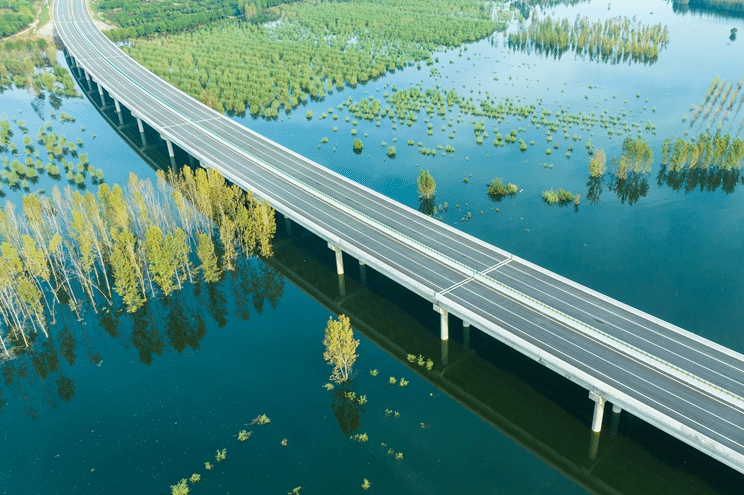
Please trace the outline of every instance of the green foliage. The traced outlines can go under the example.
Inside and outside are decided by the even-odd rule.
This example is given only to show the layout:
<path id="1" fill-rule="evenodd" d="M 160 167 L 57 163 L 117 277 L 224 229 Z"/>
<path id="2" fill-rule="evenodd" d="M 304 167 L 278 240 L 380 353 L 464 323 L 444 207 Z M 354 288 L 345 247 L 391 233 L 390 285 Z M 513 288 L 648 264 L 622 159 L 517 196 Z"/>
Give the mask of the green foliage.
<path id="1" fill-rule="evenodd" d="M 506 24 L 492 21 L 490 8 L 476 0 L 443 0 L 436 2 L 421 0 L 362 0 L 355 2 L 299 2 L 270 8 L 270 14 L 282 22 L 266 25 L 232 20 L 169 36 L 138 40 L 125 50 L 160 76 L 196 98 L 207 88 L 216 95 L 228 111 L 273 117 L 282 109 L 289 110 L 312 98 L 322 99 L 331 91 L 365 82 L 416 61 L 428 58 L 434 50 L 442 46 L 453 47 L 488 36 L 496 29 Z M 159 2 L 146 2 L 141 5 L 162 8 L 192 4 L 170 4 Z M 128 12 L 126 22 L 137 24 L 149 19 Z M 105 2 L 121 2 L 127 0 L 105 0 Z"/>
<path id="2" fill-rule="evenodd" d="M 271 421 L 269 417 L 268 419 L 268 416 L 264 414 L 261 414 L 255 418 L 251 421 L 251 424 L 266 425 L 270 423 Z"/>
<path id="3" fill-rule="evenodd" d="M 436 191 L 436 182 L 433 177 L 428 170 L 421 169 L 417 178 L 417 182 L 418 192 L 419 198 L 426 199 L 431 199 L 435 195 Z"/>
<path id="4" fill-rule="evenodd" d="M 126 38 L 168 32 L 175 32 L 205 24 L 212 21 L 238 15 L 240 11 L 237 1 L 223 0 L 193 0 L 189 2 L 150 2 L 138 0 L 101 0 L 95 4 L 97 9 L 102 12 L 113 23 L 121 27 L 105 32 L 114 41 Z"/>
<path id="5" fill-rule="evenodd" d="M 329 379 L 337 383 L 343 383 L 347 381 L 351 378 L 353 371 L 353 366 L 358 356 L 356 350 L 359 343 L 359 339 L 354 339 L 349 318 L 344 315 L 340 315 L 338 320 L 329 319 L 326 328 L 323 343 L 326 349 L 323 355 L 326 362 L 334 368 Z"/>
<path id="6" fill-rule="evenodd" d="M 28 41 L 20 41 L 16 43 L 8 41 L 0 44 L 0 88 L 15 86 L 28 88 L 39 94 L 43 89 L 58 96 L 74 97 L 81 96 L 76 92 L 73 80 L 69 72 L 64 68 L 56 63 L 56 47 L 52 44 L 39 44 Z"/>
<path id="7" fill-rule="evenodd" d="M 358 138 L 353 140 L 353 149 L 356 153 L 360 153 L 363 149 L 363 142 Z"/>
<path id="8" fill-rule="evenodd" d="M 557 190 L 551 189 L 543 192 L 542 195 L 543 200 L 550 205 L 557 204 L 566 204 L 574 201 L 578 196 L 562 188 Z"/>
<path id="9" fill-rule="evenodd" d="M 175 485 L 171 485 L 171 495 L 188 495 L 190 490 L 187 484 L 187 479 L 182 479 L 179 483 Z"/>
<path id="10" fill-rule="evenodd" d="M 508 195 L 511 196 L 516 195 L 518 190 L 518 186 L 512 183 L 505 185 L 502 178 L 497 177 L 492 180 L 488 185 L 488 195 L 498 198 Z"/>
<path id="11" fill-rule="evenodd" d="M 238 434 L 238 440 L 242 442 L 244 442 L 248 440 L 252 434 L 252 432 L 249 432 L 245 430 L 240 430 Z"/>
<path id="12" fill-rule="evenodd" d="M 606 157 L 604 149 L 597 149 L 593 155 L 590 159 L 589 167 L 590 177 L 601 177 L 605 173 L 606 169 Z"/>
<path id="13" fill-rule="evenodd" d="M 394 146 L 390 146 L 387 150 L 387 153 L 388 157 L 395 157 L 395 156 L 397 152 L 395 147 Z"/>
<path id="14" fill-rule="evenodd" d="M 35 19 L 35 6 L 33 0 L 13 0 L 4 2 L 0 7 L 2 10 L 0 17 L 0 38 L 6 37 L 16 33 L 22 30 Z"/>
<path id="15" fill-rule="evenodd" d="M 620 159 L 616 164 L 615 171 L 615 175 L 620 179 L 625 179 L 630 172 L 637 173 L 648 173 L 651 169 L 653 161 L 653 152 L 650 146 L 644 138 L 639 136 L 635 139 L 628 137 L 624 139 L 622 147 L 623 154 Z"/>

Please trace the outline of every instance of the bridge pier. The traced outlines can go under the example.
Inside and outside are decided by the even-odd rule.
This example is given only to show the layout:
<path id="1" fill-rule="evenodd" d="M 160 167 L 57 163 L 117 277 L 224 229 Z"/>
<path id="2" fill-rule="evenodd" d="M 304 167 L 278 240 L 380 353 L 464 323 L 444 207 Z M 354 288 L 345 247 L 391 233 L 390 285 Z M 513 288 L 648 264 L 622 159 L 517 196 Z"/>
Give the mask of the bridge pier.
<path id="1" fill-rule="evenodd" d="M 589 457 L 590 461 L 595 461 L 597 457 L 598 450 L 600 437 L 600 433 L 592 431 L 590 434 Z"/>
<path id="2" fill-rule="evenodd" d="M 444 367 L 448 365 L 449 330 L 449 312 L 434 304 L 434 310 L 440 313 L 440 327 L 441 349 L 441 361 Z"/>
<path id="3" fill-rule="evenodd" d="M 366 285 L 367 281 L 366 272 L 366 265 L 364 262 L 360 261 L 359 263 L 360 267 L 360 281 L 362 285 Z"/>
<path id="4" fill-rule="evenodd" d="M 141 138 L 143 148 L 147 146 L 146 136 L 145 135 L 143 123 L 140 117 L 136 117 L 136 119 Z"/>
<path id="5" fill-rule="evenodd" d="M 99 95 L 100 95 L 102 108 L 106 108 L 104 107 L 106 106 L 104 93 L 102 85 L 99 82 L 98 85 L 97 83 Z"/>
<path id="6" fill-rule="evenodd" d="M 89 73 L 86 69 L 82 69 L 84 70 L 85 78 L 87 82 L 88 88 L 88 90 L 92 92 L 92 86 L 91 79 Z"/>
<path id="7" fill-rule="evenodd" d="M 292 238 L 292 232 L 291 219 L 287 217 L 285 217 L 285 232 L 288 238 Z"/>
<path id="8" fill-rule="evenodd" d="M 592 424 L 592 431 L 597 433 L 601 432 L 604 409 L 604 406 L 606 401 L 603 397 L 592 391 L 589 391 L 589 398 L 595 401 L 595 405 Z"/>
<path id="9" fill-rule="evenodd" d="M 467 320 L 463 320 L 463 345 L 465 349 L 466 350 L 470 349 L 470 324 Z"/>
<path id="10" fill-rule="evenodd" d="M 328 247 L 335 252 L 336 266 L 338 276 L 344 274 L 343 256 L 343 251 L 338 247 L 329 242 Z"/>
<path id="11" fill-rule="evenodd" d="M 120 104 L 118 100 L 114 99 L 115 108 L 118 118 L 120 126 L 124 124 L 123 119 L 123 117 Z"/>

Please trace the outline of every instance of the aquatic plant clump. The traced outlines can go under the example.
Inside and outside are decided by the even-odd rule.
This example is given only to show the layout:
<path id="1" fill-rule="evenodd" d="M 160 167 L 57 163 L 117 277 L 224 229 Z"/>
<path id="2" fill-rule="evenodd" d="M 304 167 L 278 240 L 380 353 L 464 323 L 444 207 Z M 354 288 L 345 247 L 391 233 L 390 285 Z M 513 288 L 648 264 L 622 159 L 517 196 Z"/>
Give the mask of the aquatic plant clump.
<path id="1" fill-rule="evenodd" d="M 560 187 L 558 190 L 551 189 L 543 192 L 542 197 L 545 202 L 550 205 L 559 204 L 566 204 L 575 201 L 577 195 L 574 194 Z"/>
<path id="2" fill-rule="evenodd" d="M 323 356 L 327 363 L 334 367 L 329 380 L 339 383 L 343 383 L 347 381 L 351 378 L 353 371 L 353 366 L 358 356 L 356 350 L 360 341 L 354 338 L 349 318 L 345 315 L 339 315 L 338 321 L 329 317 L 326 328 L 323 343 L 326 349 Z"/>
<path id="3" fill-rule="evenodd" d="M 518 190 L 518 186 L 512 183 L 504 184 L 502 178 L 497 177 L 492 180 L 488 185 L 488 195 L 493 197 L 498 198 L 505 196 L 511 196 L 516 195 Z"/>
<path id="4" fill-rule="evenodd" d="M 430 172 L 424 169 L 420 170 L 417 178 L 417 182 L 418 192 L 419 198 L 426 199 L 431 199 L 434 195 L 436 191 L 436 182 Z"/>

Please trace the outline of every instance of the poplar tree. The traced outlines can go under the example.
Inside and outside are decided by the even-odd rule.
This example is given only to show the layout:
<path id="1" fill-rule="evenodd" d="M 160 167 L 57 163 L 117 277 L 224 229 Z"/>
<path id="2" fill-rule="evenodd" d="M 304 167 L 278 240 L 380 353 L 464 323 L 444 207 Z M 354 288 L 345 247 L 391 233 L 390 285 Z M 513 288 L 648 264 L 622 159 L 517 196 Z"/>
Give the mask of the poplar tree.
<path id="1" fill-rule="evenodd" d="M 337 383 L 342 383 L 347 381 L 351 378 L 353 371 L 353 366 L 357 357 L 356 350 L 360 340 L 354 338 L 349 319 L 346 315 L 340 315 L 337 321 L 329 318 L 325 331 L 325 336 L 323 342 L 326 349 L 323 355 L 326 362 L 334 368 L 329 379 Z"/>

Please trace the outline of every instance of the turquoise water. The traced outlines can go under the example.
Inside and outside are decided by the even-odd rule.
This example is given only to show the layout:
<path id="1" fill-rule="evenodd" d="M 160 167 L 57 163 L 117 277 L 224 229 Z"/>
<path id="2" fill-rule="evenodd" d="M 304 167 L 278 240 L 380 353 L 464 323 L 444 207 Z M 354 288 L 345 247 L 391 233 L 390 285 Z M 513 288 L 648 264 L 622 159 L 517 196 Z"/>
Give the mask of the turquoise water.
<path id="1" fill-rule="evenodd" d="M 370 270 L 364 287 L 353 259 L 347 258 L 347 297 L 341 298 L 330 250 L 295 226 L 291 240 L 285 240 L 280 218 L 276 257 L 266 263 L 253 260 L 215 286 L 197 285 L 135 314 L 90 314 L 83 323 L 65 316 L 50 341 L 39 339 L 31 352 L 4 364 L 0 395 L 0 433 L 5 445 L 0 454 L 0 493 L 169 493 L 169 486 L 198 472 L 202 477 L 191 493 L 286 493 L 301 485 L 301 493 L 354 493 L 366 477 L 375 493 L 738 493 L 742 477 L 623 412 L 616 430 L 609 410 L 596 459 L 589 457 L 589 426 L 593 405 L 583 390 L 472 330 L 469 350 L 455 321 L 448 370 L 439 365 L 438 315 L 425 302 Z M 415 176 L 423 166 L 438 180 L 436 204 L 450 203 L 442 220 L 523 257 L 743 353 L 741 333 L 742 184 L 738 178 L 732 191 L 676 191 L 658 180 L 661 142 L 690 128 L 680 117 L 702 100 L 715 73 L 733 82 L 742 76 L 740 40 L 727 39 L 731 26 L 744 30 L 741 19 L 674 14 L 670 3 L 615 2 L 554 9 L 557 15 L 598 17 L 629 15 L 670 25 L 671 41 L 654 65 L 602 65 L 564 55 L 560 61 L 508 50 L 502 36 L 438 54 L 440 78 L 414 66 L 298 109 L 282 121 L 240 120 L 290 148 L 412 207 L 417 207 Z M 628 122 L 653 122 L 658 133 L 643 132 L 655 151 L 653 172 L 620 189 L 606 175 L 598 203 L 588 201 L 586 138 L 618 157 L 622 138 L 609 138 L 601 128 L 568 130 L 583 135 L 576 143 L 558 131 L 552 143 L 528 120 L 485 121 L 489 137 L 476 146 L 470 116 L 433 118 L 434 136 L 427 136 L 423 113 L 412 127 L 360 121 L 356 127 L 366 146 L 362 155 L 352 153 L 350 128 L 336 106 L 350 96 L 355 100 L 420 83 L 456 87 L 461 94 L 519 96 L 528 103 L 542 96 L 542 109 L 626 113 Z M 78 118 L 74 124 L 51 123 L 70 138 L 81 137 L 92 165 L 103 168 L 107 183 L 125 182 L 130 171 L 153 178 L 153 165 L 164 166 L 160 147 L 148 163 L 123 141 L 87 99 L 65 100 L 60 109 Z M 322 335 L 329 315 L 350 314 L 360 345 L 352 391 L 369 399 L 363 406 L 344 399 L 341 389 L 323 390 L 331 369 L 322 360 Z M 0 105 L 8 116 L 22 115 L 33 135 L 48 115 L 49 103 L 38 117 L 25 90 L 0 93 Z M 563 187 L 583 196 L 578 208 L 545 206 L 539 194 L 550 187 Z M 485 184 L 496 175 L 520 185 L 518 196 L 493 203 L 485 193 Z M 522 154 L 517 145 L 494 148 L 492 128 L 506 135 L 511 128 L 527 128 L 518 136 L 537 144 Z M 406 144 L 407 139 L 456 147 L 453 156 L 425 157 Z M 431 373 L 405 360 L 408 352 L 437 362 Z M 457 133 L 452 141 L 438 129 L 452 118 Z M 246 425 L 261 413 L 272 418 L 268 426 Z M 330 107 L 341 116 L 338 121 L 316 119 Z M 389 385 L 389 377 L 409 379 L 407 387 Z M 241 429 L 254 431 L 247 443 L 236 440 Z M 214 452 L 227 448 L 227 460 L 217 464 Z M 17 201 L 22 192 L 4 189 L 7 198 Z M 398 149 L 394 160 L 384 154 L 391 144 Z M 564 157 L 569 141 L 576 147 L 570 159 Z M 366 444 L 348 437 L 367 432 Z M 560 146 L 548 157 L 544 150 L 555 142 Z M 309 123 L 304 117 L 308 108 L 316 117 Z"/>

